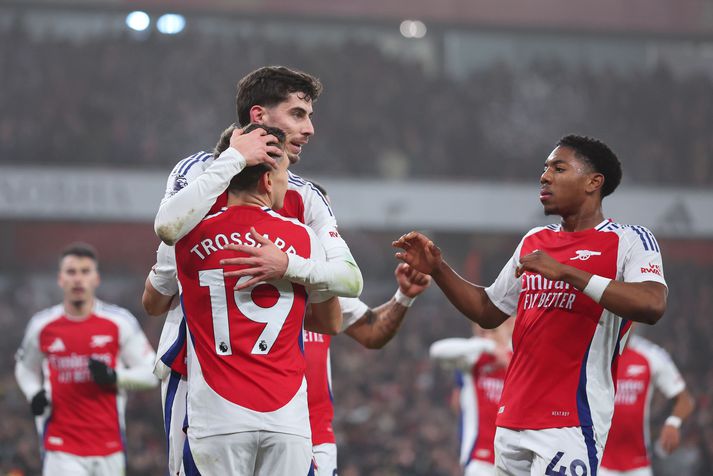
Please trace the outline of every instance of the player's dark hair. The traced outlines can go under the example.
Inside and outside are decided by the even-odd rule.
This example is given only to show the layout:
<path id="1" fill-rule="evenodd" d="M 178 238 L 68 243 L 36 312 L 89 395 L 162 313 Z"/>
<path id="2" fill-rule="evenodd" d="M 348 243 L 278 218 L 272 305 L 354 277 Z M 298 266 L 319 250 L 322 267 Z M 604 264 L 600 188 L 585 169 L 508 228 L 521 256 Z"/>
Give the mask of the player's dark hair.
<path id="1" fill-rule="evenodd" d="M 237 85 L 236 104 L 237 119 L 239 124 L 246 124 L 250 122 L 250 109 L 257 104 L 264 107 L 272 107 L 286 100 L 291 93 L 301 93 L 306 100 L 315 102 L 322 91 L 322 85 L 319 79 L 307 73 L 282 66 L 266 66 L 258 69 L 250 73 L 240 80 Z"/>
<path id="2" fill-rule="evenodd" d="M 230 145 L 230 139 L 234 130 L 239 127 L 234 123 L 233 123 L 221 133 L 221 135 L 218 141 L 213 150 L 213 154 L 214 158 L 218 158 L 222 152 L 228 149 Z"/>
<path id="3" fill-rule="evenodd" d="M 98 255 L 95 248 L 87 243 L 79 242 L 74 242 L 65 247 L 60 254 L 60 258 L 59 259 L 60 263 L 66 256 L 70 256 L 83 257 L 89 258 L 98 263 Z"/>
<path id="4" fill-rule="evenodd" d="M 227 190 L 235 192 L 247 190 L 254 190 L 263 174 L 271 170 L 269 166 L 265 164 L 260 164 L 252 166 L 246 167 L 239 173 L 232 178 Z M 278 141 L 269 143 L 267 145 L 275 145 L 284 150 L 286 137 L 284 132 L 279 128 L 267 126 L 259 124 L 251 123 L 242 130 L 246 134 L 258 128 L 264 129 L 269 134 L 273 135 Z M 278 162 L 284 159 L 284 155 L 273 155 L 272 157 Z"/>
<path id="5" fill-rule="evenodd" d="M 576 156 L 584 160 L 593 168 L 595 172 L 600 173 L 604 176 L 604 183 L 601 189 L 601 196 L 603 198 L 611 194 L 619 186 L 622 176 L 622 170 L 620 161 L 610 148 L 601 141 L 594 138 L 571 134 L 563 137 L 558 141 L 556 145 L 570 148 L 574 151 Z"/>

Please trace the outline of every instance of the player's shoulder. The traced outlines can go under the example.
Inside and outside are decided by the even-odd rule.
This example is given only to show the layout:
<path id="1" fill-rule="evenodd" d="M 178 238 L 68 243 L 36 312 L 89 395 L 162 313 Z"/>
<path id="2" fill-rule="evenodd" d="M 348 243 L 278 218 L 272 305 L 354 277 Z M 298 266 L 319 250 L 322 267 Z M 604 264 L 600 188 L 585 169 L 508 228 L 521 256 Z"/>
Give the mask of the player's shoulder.
<path id="1" fill-rule="evenodd" d="M 649 360 L 654 360 L 658 361 L 663 360 L 671 360 L 670 354 L 662 347 L 643 337 L 635 334 L 630 337 L 629 346 L 631 349 L 642 355 Z"/>
<path id="2" fill-rule="evenodd" d="M 596 228 L 598 231 L 615 233 L 626 243 L 630 245 L 639 244 L 647 251 L 654 251 L 659 252 L 660 248 L 653 233 L 645 226 L 639 225 L 619 223 L 610 219 Z"/>
<path id="3" fill-rule="evenodd" d="M 327 201 L 324 195 L 315 184 L 288 170 L 288 189 L 297 191 L 304 196 L 308 196 L 311 198 L 316 198 L 323 201 L 327 205 Z"/>
<path id="4" fill-rule="evenodd" d="M 539 233 L 548 232 L 557 232 L 561 231 L 561 224 L 550 224 L 548 225 L 542 225 L 536 226 L 532 228 L 523 235 L 523 240 Z"/>
<path id="5" fill-rule="evenodd" d="M 138 327 L 139 325 L 137 319 L 129 310 L 114 304 L 108 303 L 98 299 L 95 302 L 94 313 L 96 316 L 108 319 L 120 326 Z"/>
<path id="6" fill-rule="evenodd" d="M 309 227 L 302 223 L 296 218 L 283 216 L 272 209 L 268 207 L 263 207 L 262 209 L 265 214 L 275 221 L 280 222 L 289 227 L 293 226 L 297 229 L 302 229 L 309 233 L 311 231 Z"/>
<path id="7" fill-rule="evenodd" d="M 64 315 L 64 309 L 62 304 L 58 304 L 39 311 L 32 316 L 27 325 L 28 332 L 34 331 L 38 332 L 50 323 L 60 318 Z"/>

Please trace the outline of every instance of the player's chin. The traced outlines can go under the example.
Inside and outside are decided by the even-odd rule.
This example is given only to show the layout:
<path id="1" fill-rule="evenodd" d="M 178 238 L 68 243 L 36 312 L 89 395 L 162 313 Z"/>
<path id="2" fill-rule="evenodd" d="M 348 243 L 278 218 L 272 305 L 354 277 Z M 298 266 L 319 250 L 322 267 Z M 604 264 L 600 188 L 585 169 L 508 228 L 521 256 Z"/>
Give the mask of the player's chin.
<path id="1" fill-rule="evenodd" d="M 288 158 L 290 162 L 290 165 L 294 165 L 296 164 L 300 161 L 300 157 L 299 154 L 288 153 Z"/>

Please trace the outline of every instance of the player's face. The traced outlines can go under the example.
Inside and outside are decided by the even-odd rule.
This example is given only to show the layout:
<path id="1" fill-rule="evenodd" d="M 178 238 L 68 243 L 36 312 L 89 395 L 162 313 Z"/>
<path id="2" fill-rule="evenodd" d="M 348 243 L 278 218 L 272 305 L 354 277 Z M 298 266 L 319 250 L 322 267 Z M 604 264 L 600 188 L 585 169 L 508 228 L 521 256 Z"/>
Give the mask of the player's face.
<path id="1" fill-rule="evenodd" d="M 272 191 L 271 196 L 273 210 L 278 210 L 282 208 L 284 204 L 284 200 L 288 186 L 288 168 L 291 162 L 286 155 L 280 162 L 279 160 L 277 168 L 271 171 Z"/>
<path id="2" fill-rule="evenodd" d="M 289 93 L 287 100 L 280 103 L 273 107 L 265 108 L 260 122 L 265 125 L 279 128 L 285 132 L 286 136 L 286 148 L 289 159 L 292 164 L 298 162 L 302 147 L 308 143 L 309 139 L 314 133 L 314 127 L 312 122 L 313 108 L 311 100 L 306 100 L 301 92 Z"/>
<path id="3" fill-rule="evenodd" d="M 540 179 L 541 188 L 539 198 L 544 207 L 545 215 L 554 215 L 567 216 L 577 212 L 587 196 L 586 189 L 590 177 L 591 171 L 587 163 L 576 157 L 575 153 L 570 147 L 557 146 L 552 152 L 545 162 L 545 167 Z"/>
<path id="4" fill-rule="evenodd" d="M 92 258 L 69 255 L 63 258 L 60 264 L 58 279 L 58 284 L 63 290 L 65 299 L 74 302 L 83 302 L 92 299 L 100 281 L 96 262 Z"/>

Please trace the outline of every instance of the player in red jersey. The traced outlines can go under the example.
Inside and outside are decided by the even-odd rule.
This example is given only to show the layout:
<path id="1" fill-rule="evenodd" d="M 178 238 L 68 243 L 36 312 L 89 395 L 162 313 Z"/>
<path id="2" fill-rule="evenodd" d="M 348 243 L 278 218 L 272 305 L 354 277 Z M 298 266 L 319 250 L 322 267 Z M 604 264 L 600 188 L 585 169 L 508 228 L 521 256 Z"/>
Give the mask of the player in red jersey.
<path id="1" fill-rule="evenodd" d="M 694 401 L 670 356 L 664 349 L 637 335 L 632 334 L 619 360 L 614 414 L 602 461 L 600 476 L 652 476 L 651 462 L 648 449 L 650 439 L 649 430 L 649 410 L 654 387 L 666 397 L 674 401 L 672 413 L 666 420 L 656 445 L 665 453 L 670 453 L 676 449 L 680 442 L 680 425 L 694 410 Z"/>
<path id="2" fill-rule="evenodd" d="M 190 336 L 188 340 L 188 437 L 193 460 L 200 474 L 241 474 L 248 475 L 307 474 L 311 463 L 311 447 L 302 330 L 307 303 L 312 302 L 312 316 L 328 326 L 336 315 L 335 327 L 341 326 L 338 300 L 334 297 L 284 279 L 260 282 L 241 289 L 238 284 L 251 281 L 250 277 L 228 277 L 220 261 L 236 254 L 227 248 L 230 243 L 258 248 L 269 240 L 286 253 L 318 261 L 326 260 L 326 254 L 313 231 L 296 220 L 285 218 L 272 210 L 282 208 L 288 185 L 288 158 L 284 156 L 273 170 L 262 164 L 246 168 L 234 177 L 229 186 L 228 208 L 206 218 L 177 243 L 175 249 L 178 277 L 182 290 L 182 303 Z M 281 131 L 267 127 L 269 133 L 284 142 Z"/>
<path id="3" fill-rule="evenodd" d="M 601 141 L 571 134 L 562 138 L 547 159 L 540 180 L 540 199 L 546 215 L 560 215 L 560 224 L 534 228 L 526 234 L 494 283 L 488 288 L 475 285 L 457 275 L 444 260 L 438 247 L 427 237 L 412 231 L 393 243 L 402 250 L 395 255 L 420 271 L 430 274 L 452 303 L 470 319 L 486 328 L 495 328 L 517 310 L 513 341 L 513 359 L 508 369 L 497 420 L 495 444 L 497 470 L 502 474 L 596 475 L 612 418 L 614 402 L 614 380 L 620 351 L 632 321 L 655 324 L 665 312 L 667 293 L 659 246 L 651 232 L 640 226 L 622 225 L 603 218 L 602 199 L 614 191 L 621 179 L 620 163 L 612 151 Z"/>
<path id="4" fill-rule="evenodd" d="M 483 476 L 495 474 L 494 451 L 495 422 L 506 371 L 512 356 L 511 340 L 513 319 L 507 319 L 504 324 L 493 330 L 484 329 L 476 324 L 472 324 L 474 337 L 468 339 L 460 338 L 443 339 L 432 344 L 429 353 L 431 358 L 440 362 L 444 367 L 451 368 L 455 366 L 457 372 L 458 388 L 453 391 L 452 403 L 458 408 L 460 415 L 460 432 L 461 438 L 460 461 L 464 468 L 464 476 Z"/>
<path id="5" fill-rule="evenodd" d="M 100 282 L 96 252 L 89 245 L 73 244 L 62 252 L 59 266 L 58 283 L 64 294 L 63 303 L 37 313 L 29 323 L 21 346 L 16 355 L 15 375 L 19 385 L 31 405 L 44 451 L 43 472 L 45 476 L 63 475 L 116 476 L 125 474 L 124 427 L 125 390 L 155 387 L 159 383 L 152 373 L 154 352 L 133 315 L 124 309 L 101 301 L 94 294 Z"/>
<path id="6" fill-rule="evenodd" d="M 394 337 L 413 302 L 430 284 L 430 278 L 401 262 L 394 272 L 398 286 L 396 293 L 390 300 L 373 309 L 357 298 L 340 298 L 340 305 L 343 318 L 342 331 L 365 347 L 371 349 L 380 349 Z M 307 363 L 308 400 L 316 476 L 334 476 L 337 472 L 337 451 L 336 440 L 332 426 L 334 415 L 334 400 L 331 381 L 331 365 L 329 349 L 332 336 L 308 332 L 305 339 L 305 352 Z M 326 192 L 320 185 L 313 183 L 316 188 L 329 200 Z"/>

